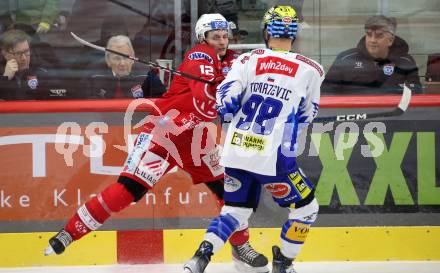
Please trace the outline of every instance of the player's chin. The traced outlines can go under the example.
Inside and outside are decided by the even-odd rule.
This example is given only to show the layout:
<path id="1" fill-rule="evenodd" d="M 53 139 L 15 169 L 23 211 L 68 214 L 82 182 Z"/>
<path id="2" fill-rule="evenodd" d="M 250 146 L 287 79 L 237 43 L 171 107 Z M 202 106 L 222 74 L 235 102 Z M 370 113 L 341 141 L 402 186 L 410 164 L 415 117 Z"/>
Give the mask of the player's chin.
<path id="1" fill-rule="evenodd" d="M 220 56 L 224 56 L 226 53 L 226 48 L 222 49 L 218 49 L 217 51 L 217 54 Z"/>

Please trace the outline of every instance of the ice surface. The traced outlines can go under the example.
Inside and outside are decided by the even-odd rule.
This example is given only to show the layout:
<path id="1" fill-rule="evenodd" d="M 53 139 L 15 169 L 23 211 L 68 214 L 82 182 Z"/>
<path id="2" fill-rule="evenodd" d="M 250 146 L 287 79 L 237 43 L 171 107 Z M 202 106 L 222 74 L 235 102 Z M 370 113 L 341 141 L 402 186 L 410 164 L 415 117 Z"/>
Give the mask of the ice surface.
<path id="1" fill-rule="evenodd" d="M 296 263 L 296 270 L 300 273 L 440 273 L 440 261 L 436 262 L 306 262 Z M 155 265 L 122 265 L 100 266 L 39 267 L 7 268 L 1 268 L 0 273 L 92 273 L 183 273 L 182 264 L 159 264 Z M 236 273 L 232 263 L 211 263 L 205 272 L 208 273 Z"/>

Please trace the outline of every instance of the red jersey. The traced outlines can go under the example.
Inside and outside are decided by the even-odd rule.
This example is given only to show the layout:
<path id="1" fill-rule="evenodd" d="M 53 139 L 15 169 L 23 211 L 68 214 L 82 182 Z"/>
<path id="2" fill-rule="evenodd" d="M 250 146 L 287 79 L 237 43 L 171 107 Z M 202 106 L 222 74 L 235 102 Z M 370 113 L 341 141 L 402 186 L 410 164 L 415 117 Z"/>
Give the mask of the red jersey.
<path id="1" fill-rule="evenodd" d="M 176 125 L 185 125 L 186 127 L 191 128 L 198 123 L 202 121 L 212 121 L 217 115 L 215 108 L 215 92 L 217 84 L 204 83 L 175 74 L 170 87 L 166 93 L 161 98 L 156 100 L 155 103 L 164 115 L 171 109 L 179 110 L 179 116 L 174 119 Z M 221 76 L 221 67 L 215 50 L 210 46 L 203 44 L 199 44 L 194 47 L 185 54 L 184 59 L 178 70 L 182 72 L 196 76 L 206 80 L 213 80 Z"/>
<path id="2" fill-rule="evenodd" d="M 177 165 L 189 173 L 195 183 L 214 181 L 223 177 L 223 169 L 219 164 L 219 156 L 218 147 L 215 143 L 215 139 L 205 129 L 199 130 L 198 123 L 211 121 L 217 117 L 217 112 L 215 108 L 215 94 L 217 85 L 224 78 L 223 73 L 228 72 L 237 54 L 229 49 L 220 62 L 214 49 L 206 44 L 198 44 L 185 54 L 184 59 L 178 70 L 191 75 L 215 82 L 214 84 L 204 83 L 181 76 L 175 75 L 168 91 L 160 98 L 155 100 L 155 104 L 159 109 L 161 113 L 154 113 L 142 131 L 153 136 L 151 141 L 155 145 L 148 145 L 137 152 L 139 156 L 138 160 L 131 160 L 137 156 L 130 156 L 122 174 L 151 187 L 159 180 L 162 175 Z M 156 172 L 146 171 L 139 171 L 150 165 L 161 165 L 161 170 Z M 142 137 L 136 141 L 135 146 L 139 146 L 146 137 Z M 141 157 L 143 162 L 142 166 L 138 166 Z M 206 150 L 208 143 L 210 148 Z"/>
<path id="3" fill-rule="evenodd" d="M 241 55 L 233 50 L 227 49 L 225 56 L 222 58 L 221 63 L 221 72 L 224 77 L 226 77 L 232 66 L 233 61 L 239 56 Z"/>

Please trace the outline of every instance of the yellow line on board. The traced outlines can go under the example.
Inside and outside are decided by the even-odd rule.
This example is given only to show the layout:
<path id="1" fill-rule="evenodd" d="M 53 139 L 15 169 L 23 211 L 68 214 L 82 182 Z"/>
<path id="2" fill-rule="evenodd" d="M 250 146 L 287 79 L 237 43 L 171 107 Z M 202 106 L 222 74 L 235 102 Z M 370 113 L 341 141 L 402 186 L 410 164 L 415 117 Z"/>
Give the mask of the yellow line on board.
<path id="1" fill-rule="evenodd" d="M 412 261 L 435 260 L 440 261 L 440 226 L 428 226 L 426 227 L 312 227 L 301 254 L 297 257 L 297 261 L 371 261 L 404 260 Z M 98 231 L 90 234 L 69 246 L 65 253 L 60 255 L 43 256 L 43 250 L 47 245 L 48 239 L 56 233 L 0 233 L 0 267 L 13 267 L 59 265 L 100 265 L 117 263 L 116 231 Z M 164 230 L 164 263 L 182 263 L 190 259 L 203 239 L 205 230 L 199 229 L 185 229 L 181 230 Z M 251 228 L 250 233 L 250 240 L 253 247 L 267 256 L 270 260 L 272 259 L 271 246 L 275 244 L 280 245 L 279 228 Z M 231 262 L 231 252 L 229 244 L 213 257 L 213 262 Z"/>
<path id="2" fill-rule="evenodd" d="M 375 261 L 400 260 L 440 260 L 440 227 L 426 227 L 312 227 L 301 253 L 297 258 L 298 261 Z M 191 258 L 203 238 L 204 230 L 197 229 L 193 230 L 164 230 L 164 258 L 166 263 L 181 263 Z M 250 233 L 250 242 L 255 249 L 272 259 L 271 246 L 275 244 L 280 246 L 280 228 L 251 228 Z M 222 249 L 219 253 L 213 256 L 213 262 L 231 261 L 230 246 L 226 244 L 226 248 Z"/>
<path id="3" fill-rule="evenodd" d="M 56 233 L 0 233 L 0 267 L 46 266 L 47 265 L 95 265 L 114 264 L 117 262 L 116 249 L 116 231 L 101 231 L 91 233 L 80 240 L 70 245 L 62 255 L 57 255 L 43 256 L 43 249 L 48 245 L 48 240 Z"/>

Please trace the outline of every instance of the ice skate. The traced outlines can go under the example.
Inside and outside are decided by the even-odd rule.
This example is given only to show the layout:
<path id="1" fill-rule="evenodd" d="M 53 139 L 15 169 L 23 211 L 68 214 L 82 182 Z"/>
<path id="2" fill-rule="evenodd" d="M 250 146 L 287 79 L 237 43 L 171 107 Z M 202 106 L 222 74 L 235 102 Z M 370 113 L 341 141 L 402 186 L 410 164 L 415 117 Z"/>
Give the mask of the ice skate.
<path id="1" fill-rule="evenodd" d="M 213 253 L 213 246 L 210 242 L 206 241 L 203 241 L 194 255 L 184 266 L 184 273 L 203 273 L 205 269 L 210 261 Z"/>
<path id="2" fill-rule="evenodd" d="M 44 251 L 44 255 L 47 256 L 52 254 L 55 253 L 58 255 L 64 252 L 65 248 L 73 242 L 73 240 L 70 234 L 63 229 L 61 231 L 56 234 L 56 235 L 49 239 L 49 245 Z"/>
<path id="3" fill-rule="evenodd" d="M 273 258 L 272 273 L 297 273 L 294 269 L 292 264 L 293 260 L 284 256 L 281 252 L 280 248 L 277 246 L 273 246 L 272 249 L 273 254 Z"/>
<path id="4" fill-rule="evenodd" d="M 253 273 L 265 273 L 269 272 L 268 263 L 268 259 L 263 255 L 255 251 L 249 243 L 250 242 L 246 242 L 245 244 L 237 246 L 232 246 L 231 244 L 232 250 L 232 257 L 234 264 L 235 268 L 240 272 Z"/>

